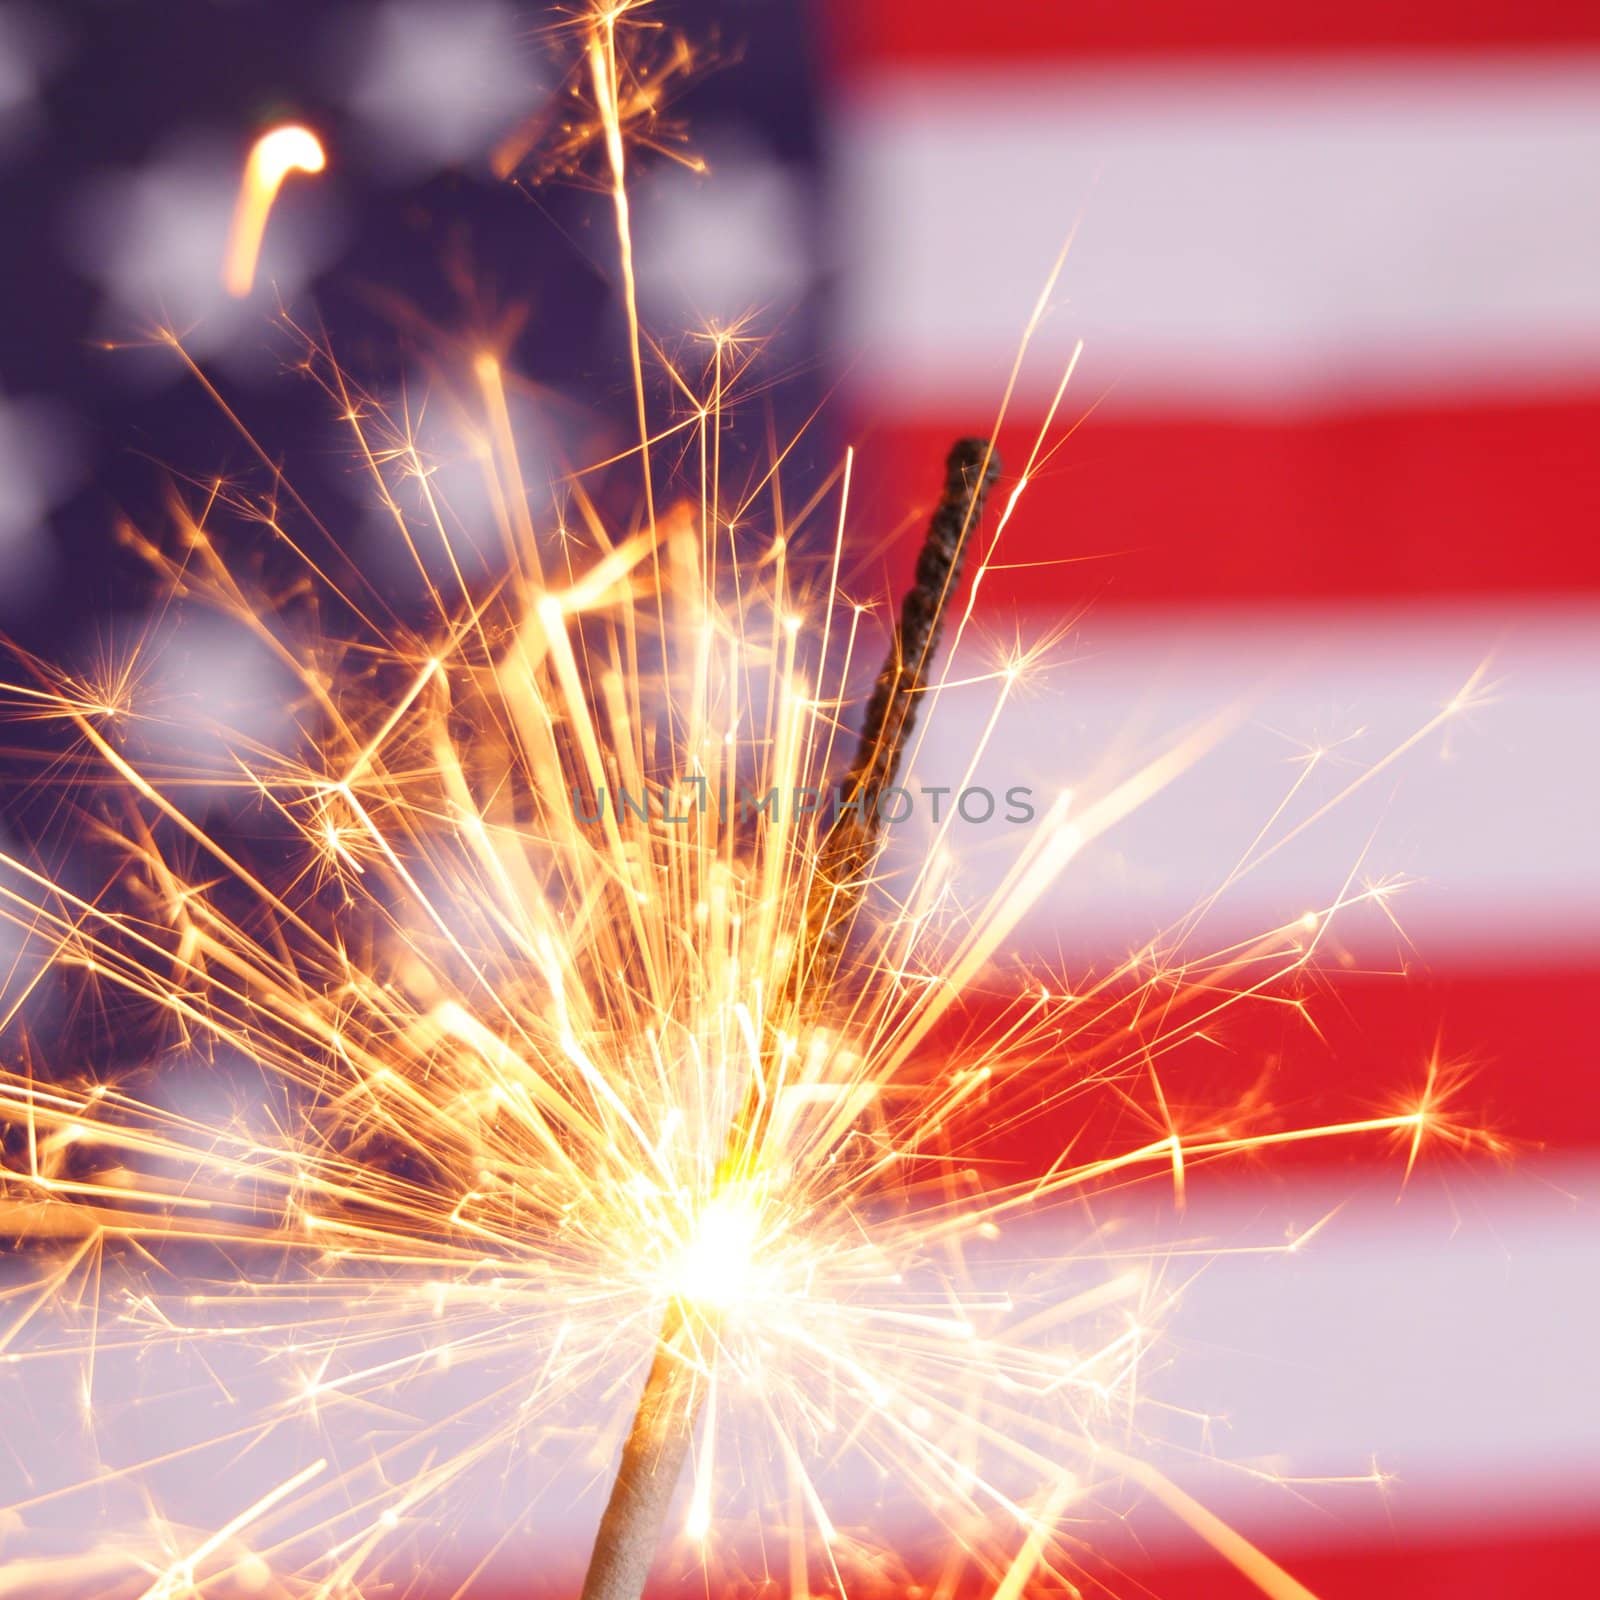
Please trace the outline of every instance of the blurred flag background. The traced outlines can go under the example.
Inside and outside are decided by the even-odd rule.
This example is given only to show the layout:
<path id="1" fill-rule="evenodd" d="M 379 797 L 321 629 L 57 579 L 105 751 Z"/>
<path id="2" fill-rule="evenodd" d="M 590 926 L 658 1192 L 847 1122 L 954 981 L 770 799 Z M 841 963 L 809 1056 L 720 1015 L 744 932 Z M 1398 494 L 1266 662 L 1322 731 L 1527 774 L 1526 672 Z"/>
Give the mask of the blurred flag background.
<path id="1" fill-rule="evenodd" d="M 1050 640 L 1056 667 L 983 761 L 983 782 L 1095 793 L 1170 733 L 1226 705 L 1243 714 L 1209 757 L 1085 858 L 1023 930 L 1022 951 L 1083 975 L 1183 924 L 1189 949 L 1212 949 L 1376 883 L 1397 891 L 1345 918 L 1296 992 L 1232 1015 L 1169 1082 L 1177 1117 L 1246 1087 L 1299 1118 L 1362 1118 L 1433 1089 L 1516 1147 L 1512 1163 L 1428 1149 L 1404 1184 L 1407 1151 L 1358 1142 L 1205 1170 L 1181 1215 L 1129 1208 L 1127 1226 L 1240 1253 L 1170 1259 L 1182 1296 L 1153 1393 L 1201 1416 L 1220 1466 L 1167 1461 L 1320 1594 L 1355 1596 L 1576 1594 L 1600 1553 L 1600 1395 L 1591 1350 L 1600 1300 L 1600 1079 L 1591 1013 L 1600 966 L 1600 13 L 1576 0 L 1315 6 L 1028 0 L 987 8 L 941 0 L 661 0 L 661 20 L 717 40 L 725 60 L 680 105 L 712 172 L 644 171 L 637 192 L 641 303 L 660 331 L 752 311 L 782 375 L 781 424 L 829 402 L 793 462 L 819 475 L 857 446 L 853 539 L 898 583 L 951 436 L 985 429 L 1010 388 L 1000 451 L 1029 482 L 962 649 L 976 671 L 1018 641 Z M 290 469 L 338 497 L 349 476 L 326 448 L 326 421 L 263 355 L 255 318 L 278 296 L 322 319 L 369 382 L 422 386 L 425 334 L 461 326 L 505 334 L 534 383 L 518 426 L 554 462 L 603 454 L 608 406 L 626 421 L 603 197 L 494 181 L 494 143 L 550 90 L 542 9 L 483 1 L 148 3 L 0 9 L 0 186 L 10 282 L 0 312 L 0 626 L 47 655 L 90 655 L 149 630 L 149 587 L 108 535 L 117 511 L 160 506 L 150 455 L 200 473 L 239 465 L 241 450 L 208 403 L 147 354 L 106 352 L 162 313 L 183 323 Z M 326 180 L 282 196 L 256 303 L 229 309 L 215 287 L 239 157 L 262 125 L 293 113 L 320 129 L 332 155 Z M 1089 1529 L 1118 1592 L 1221 1595 L 1251 1591 L 1155 1517 Z M 922 778 L 958 780 L 979 728 L 954 693 Z M 245 676 L 193 637 L 168 654 L 184 683 Z M 971 839 L 970 879 L 1004 870 L 1006 839 Z M 1332 1215 L 1308 1250 L 1252 1254 Z M 1261 1483 L 1263 1469 L 1321 1481 L 1299 1492 Z M 1384 759 L 1454 702 L 1458 709 L 1393 762 Z M 1043 1140 L 1006 1158 L 1047 1165 L 1059 1148 Z M 372 531 L 349 496 L 352 549 Z M 1046 428 L 1079 339 L 1084 354 Z"/>
<path id="2" fill-rule="evenodd" d="M 1228 872 L 1293 783 L 1292 821 L 1310 816 L 1469 684 L 1471 708 L 1235 884 L 1195 937 L 1217 943 L 1329 903 L 1345 877 L 1410 879 L 1386 916 L 1358 919 L 1320 953 L 1306 1018 L 1264 1005 L 1227 1023 L 1213 1071 L 1260 1075 L 1264 1094 L 1357 1117 L 1435 1065 L 1472 1109 L 1526 1145 L 1510 1168 L 1423 1169 L 1396 1206 L 1398 1167 L 1369 1146 L 1210 1175 L 1196 1187 L 1231 1217 L 1312 1216 L 1347 1193 L 1355 1199 L 1303 1259 L 1225 1258 L 1193 1284 L 1176 1318 L 1173 1399 L 1226 1415 L 1218 1453 L 1314 1474 L 1358 1471 L 1365 1451 L 1397 1476 L 1388 1491 L 1250 1505 L 1299 1576 L 1329 1595 L 1519 1595 L 1572 1590 L 1600 1529 L 1600 1415 L 1582 1349 L 1600 1297 L 1597 1054 L 1590 1022 L 1600 956 L 1600 609 L 1600 18 L 1569 0 L 1520 5 L 1013 4 L 986 8 L 937 0 L 842 0 L 830 10 L 828 150 L 838 229 L 837 315 L 866 476 L 896 505 L 926 493 L 942 443 L 1006 388 L 1023 333 L 1069 234 L 1067 262 L 1018 371 L 1000 447 L 1013 472 L 1026 463 L 1079 338 L 1085 348 L 976 615 L 1004 635 L 1079 618 L 1051 684 L 994 760 L 1034 781 L 1095 785 L 1098 759 L 1131 727 L 1153 735 L 1239 697 L 1249 724 L 1062 882 L 1029 936 L 1088 963 L 1173 925 Z M 1166 1592 L 1229 1593 L 1224 1578 L 1167 1572 L 1149 1547 L 1129 1564 Z M 1168 1090 L 1203 1102 L 1204 1061 L 1186 1064 Z"/>

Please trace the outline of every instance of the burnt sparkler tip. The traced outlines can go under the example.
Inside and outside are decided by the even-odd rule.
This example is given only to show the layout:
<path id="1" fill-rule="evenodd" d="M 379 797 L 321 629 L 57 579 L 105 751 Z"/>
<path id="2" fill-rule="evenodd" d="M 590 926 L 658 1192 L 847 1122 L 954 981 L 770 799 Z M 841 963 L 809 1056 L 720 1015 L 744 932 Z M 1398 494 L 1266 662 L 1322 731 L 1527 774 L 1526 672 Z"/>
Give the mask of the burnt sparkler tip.
<path id="1" fill-rule="evenodd" d="M 902 646 L 915 646 L 914 654 L 901 656 L 903 661 L 917 660 L 936 640 L 939 616 L 948 593 L 959 576 L 968 536 L 981 518 L 987 496 L 1000 474 L 999 455 L 989 440 L 976 437 L 957 438 L 947 455 L 945 480 L 941 497 L 933 511 L 918 562 L 915 583 L 904 602 L 900 632 Z"/>
<path id="2" fill-rule="evenodd" d="M 976 437 L 964 437 L 955 441 L 946 459 L 946 492 L 950 495 L 971 494 L 974 490 L 985 493 L 997 481 L 1001 468 L 999 453 L 988 439 Z"/>

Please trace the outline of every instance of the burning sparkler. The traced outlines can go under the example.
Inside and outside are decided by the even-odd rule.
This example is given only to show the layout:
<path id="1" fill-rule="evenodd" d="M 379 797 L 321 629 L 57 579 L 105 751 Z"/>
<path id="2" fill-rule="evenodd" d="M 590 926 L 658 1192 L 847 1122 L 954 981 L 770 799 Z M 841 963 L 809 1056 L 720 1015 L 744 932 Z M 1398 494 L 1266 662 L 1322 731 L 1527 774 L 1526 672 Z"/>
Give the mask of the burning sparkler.
<path id="1" fill-rule="evenodd" d="M 890 651 L 868 707 L 857 755 L 841 787 L 842 810 L 820 843 L 804 923 L 797 940 L 791 983 L 801 1008 L 824 1015 L 836 971 L 881 829 L 881 801 L 896 775 L 932 664 L 946 599 L 959 577 L 962 555 L 1000 465 L 987 441 L 962 440 L 950 452 L 946 481 Z M 678 1343 L 686 1330 L 681 1310 L 673 1308 L 627 1439 L 584 1584 L 583 1600 L 635 1600 L 641 1595 L 692 1436 L 697 1413 L 692 1366 Z M 748 1168 L 760 1164 L 758 1127 L 766 1114 L 768 1070 L 752 1079 L 741 1116 L 732 1129 L 719 1187 L 702 1217 L 693 1252 L 707 1268 L 726 1256 L 739 1263 L 754 1242 L 725 1200 L 723 1184 L 748 1185 Z M 691 1271 L 686 1284 L 690 1304 L 715 1304 L 720 1296 Z"/>
<path id="2" fill-rule="evenodd" d="M 1306 1138 L 1471 1139 L 1430 1098 L 1385 1115 L 1313 1130 L 1231 1116 L 1227 1128 L 1174 1122 L 1156 1073 L 1184 1043 L 1305 969 L 1338 912 L 1387 889 L 1348 886 L 1310 918 L 1208 956 L 1151 946 L 1081 986 L 1001 979 L 993 960 L 1020 918 L 1079 850 L 1199 756 L 1215 730 L 1198 729 L 1091 805 L 1051 804 L 994 897 L 959 913 L 942 839 L 902 879 L 891 878 L 872 810 L 949 681 L 932 653 L 969 544 L 980 574 L 995 546 L 974 533 L 995 464 L 987 448 L 963 444 L 850 765 L 850 688 L 871 612 L 843 593 L 851 462 L 797 516 L 762 518 L 783 462 L 737 493 L 716 467 L 724 410 L 737 385 L 740 337 L 716 333 L 706 376 L 664 365 L 688 415 L 654 427 L 631 283 L 623 105 L 633 105 L 615 7 L 590 18 L 584 58 L 621 239 L 646 511 L 638 532 L 611 528 L 577 473 L 556 527 L 535 524 L 496 355 L 474 362 L 468 438 L 488 482 L 503 575 L 476 587 L 453 556 L 465 539 L 410 430 L 313 343 L 306 357 L 430 595 L 430 628 L 403 625 L 275 474 L 266 497 L 226 484 L 178 512 L 177 550 L 127 532 L 179 595 L 220 609 L 294 675 L 302 737 L 279 748 L 233 739 L 227 785 L 261 817 L 254 846 L 189 801 L 195 770 L 144 756 L 136 672 L 79 677 L 34 660 L 0 695 L 8 714 L 60 736 L 49 781 L 71 781 L 105 876 L 98 884 L 7 855 L 0 905 L 62 976 L 139 1025 L 150 1058 L 175 1048 L 248 1062 L 265 1085 L 254 1115 L 217 1123 L 163 1103 L 145 1075 L 36 1070 L 23 998 L 2 1018 L 18 1042 L 0 1078 L 0 1218 L 39 1263 L 32 1279 L 1 1291 L 0 1343 L 65 1389 L 129 1341 L 196 1349 L 209 1364 L 239 1345 L 274 1378 L 267 1403 L 234 1402 L 228 1427 L 139 1464 L 150 1494 L 163 1462 L 249 1452 L 336 1404 L 391 1418 L 449 1370 L 471 1397 L 354 1459 L 319 1450 L 201 1533 L 171 1521 L 89 1557 L 24 1563 L 25 1578 L 79 1579 L 131 1560 L 156 1596 L 231 1580 L 276 1593 L 334 1595 L 407 1571 L 415 1530 L 496 1463 L 535 1459 L 555 1482 L 595 1466 L 569 1439 L 623 1452 L 585 1593 L 637 1596 L 687 1469 L 686 1532 L 707 1562 L 741 1562 L 741 1525 L 795 1596 L 847 1580 L 862 1546 L 830 1508 L 822 1466 L 852 1456 L 898 1478 L 1009 1597 L 1061 1552 L 1057 1524 L 1106 1475 L 1138 1477 L 1271 1594 L 1303 1593 L 1282 1570 L 1120 1447 L 1157 1306 L 1150 1275 L 1075 1258 L 1050 1298 L 978 1261 L 1013 1218 L 1107 1182 Z M 1153 1131 L 1126 1148 L 1062 1152 L 1043 1175 L 997 1179 L 983 1164 L 998 1130 L 1151 1085 Z M 266 533 L 292 572 L 255 593 L 225 556 L 230 516 Z M 827 577 L 808 582 L 790 548 L 802 525 L 837 503 Z M 18 1525 L 96 1482 L 32 1490 L 8 1509 Z M 668 437 L 700 467 L 675 489 L 651 465 Z M 1034 659 L 1024 652 L 994 668 L 995 720 Z M 962 1014 L 977 984 L 1004 992 L 988 1021 Z M 1048 442 L 1041 436 L 998 522 L 1009 519 Z M 417 554 L 424 536 L 451 554 L 445 579 Z M 185 1288 L 164 1297 L 161 1274 L 186 1259 Z"/>

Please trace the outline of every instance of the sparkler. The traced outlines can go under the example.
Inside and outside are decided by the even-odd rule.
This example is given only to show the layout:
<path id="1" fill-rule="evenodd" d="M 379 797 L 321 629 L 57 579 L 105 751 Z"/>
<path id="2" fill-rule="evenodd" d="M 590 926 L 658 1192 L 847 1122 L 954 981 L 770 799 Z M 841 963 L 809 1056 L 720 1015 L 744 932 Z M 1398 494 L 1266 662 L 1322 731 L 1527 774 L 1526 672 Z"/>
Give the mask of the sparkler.
<path id="1" fill-rule="evenodd" d="M 722 424 L 749 355 L 741 332 L 714 332 L 705 375 L 660 359 L 686 415 L 654 427 L 632 300 L 629 335 L 647 512 L 637 532 L 609 526 L 580 472 L 549 527 L 530 509 L 499 356 L 483 351 L 456 403 L 486 486 L 502 576 L 475 585 L 458 554 L 467 540 L 405 415 L 364 394 L 323 344 L 305 356 L 430 598 L 427 629 L 401 622 L 270 463 L 265 493 L 228 483 L 176 508 L 176 546 L 126 533 L 187 604 L 215 606 L 293 677 L 299 735 L 272 745 L 234 736 L 225 774 L 143 753 L 138 664 L 85 677 L 27 658 L 0 706 L 57 744 L 40 783 L 71 783 L 101 880 L 0 856 L 0 909 L 44 958 L 0 1019 L 14 1042 L 0 1078 L 0 1227 L 30 1245 L 33 1275 L 0 1291 L 0 1340 L 44 1392 L 84 1395 L 123 1343 L 199 1351 L 208 1364 L 241 1346 L 270 1379 L 265 1400 L 222 1378 L 229 1424 L 160 1455 L 17 1496 L 9 1523 L 129 1478 L 153 1504 L 165 1465 L 245 1458 L 336 1407 L 409 1422 L 358 1451 L 311 1450 L 203 1532 L 149 1509 L 86 1555 L 22 1558 L 24 1583 L 142 1571 L 149 1596 L 194 1593 L 213 1582 L 325 1597 L 411 1575 L 418 1519 L 442 1523 L 484 1474 L 532 1460 L 550 1484 L 596 1470 L 590 1444 L 623 1451 L 586 1594 L 637 1595 L 687 1465 L 686 1535 L 707 1565 L 749 1563 L 801 1596 L 870 1562 L 871 1543 L 829 1506 L 828 1464 L 852 1460 L 902 1484 L 951 1536 L 947 1584 L 965 1560 L 1014 1596 L 1041 1567 L 1069 1564 L 1058 1524 L 1108 1477 L 1136 1477 L 1271 1595 L 1304 1593 L 1289 1576 L 1134 1456 L 1137 1377 L 1163 1302 L 1154 1274 L 1103 1253 L 1087 1224 L 1049 1295 L 984 1258 L 1014 1220 L 1117 1182 L 1313 1137 L 1484 1143 L 1449 1116 L 1443 1086 L 1389 1113 L 1321 1128 L 1288 1127 L 1265 1111 L 1179 1125 L 1160 1084 L 1184 1046 L 1238 1006 L 1280 1002 L 1348 905 L 1386 900 L 1392 886 L 1348 884 L 1308 918 L 1206 956 L 1158 941 L 1086 982 L 1003 978 L 993 960 L 1022 916 L 1079 850 L 1201 755 L 1216 729 L 1186 735 L 1091 804 L 1052 803 L 992 898 L 960 907 L 944 828 L 914 868 L 895 878 L 867 808 L 831 820 L 809 800 L 828 788 L 869 800 L 890 782 L 951 681 L 932 651 L 994 460 L 963 446 L 842 786 L 835 757 L 871 610 L 845 595 L 851 460 L 794 515 L 779 511 L 784 454 L 738 489 L 717 469 Z M 180 1051 L 248 1062 L 268 1088 L 222 1124 L 166 1105 L 139 1071 L 38 1071 L 25 1007 L 50 973 L 140 1024 L 141 1055 Z M 1149 1132 L 1124 1148 L 1061 1151 L 1046 1172 L 1009 1179 L 984 1168 L 995 1138 L 1028 1118 L 1070 1128 L 1101 1095 L 1143 1108 Z M 627 259 L 621 7 L 590 18 L 584 57 Z M 257 844 L 192 803 L 198 781 L 258 810 Z M 971 767 L 1037 654 L 1020 650 L 984 674 L 996 703 Z M 826 578 L 807 580 L 792 546 L 836 502 Z M 226 555 L 239 522 L 272 556 L 256 585 Z M 669 441 L 699 467 L 674 483 L 651 464 Z M 962 1010 L 978 986 L 1000 995 L 987 1021 Z M 1000 523 L 1049 447 L 1041 434 Z M 445 1371 L 470 1394 L 427 1399 Z"/>
<path id="2" fill-rule="evenodd" d="M 868 706 L 855 759 L 840 788 L 845 807 L 821 841 L 795 973 L 802 1004 L 818 1014 L 826 1011 L 832 979 L 861 897 L 861 874 L 870 863 L 881 828 L 880 800 L 896 775 L 929 673 L 947 597 L 958 578 L 968 537 L 1000 468 L 988 441 L 962 439 L 950 452 L 943 495 L 936 508 L 888 655 Z M 582 1600 L 635 1600 L 641 1595 L 694 1431 L 697 1414 L 692 1369 L 678 1345 L 686 1331 L 681 1309 L 673 1308 L 627 1437 L 584 1584 Z M 738 1171 L 763 1109 L 765 1072 L 752 1085 L 738 1126 L 731 1132 L 728 1159 Z"/>

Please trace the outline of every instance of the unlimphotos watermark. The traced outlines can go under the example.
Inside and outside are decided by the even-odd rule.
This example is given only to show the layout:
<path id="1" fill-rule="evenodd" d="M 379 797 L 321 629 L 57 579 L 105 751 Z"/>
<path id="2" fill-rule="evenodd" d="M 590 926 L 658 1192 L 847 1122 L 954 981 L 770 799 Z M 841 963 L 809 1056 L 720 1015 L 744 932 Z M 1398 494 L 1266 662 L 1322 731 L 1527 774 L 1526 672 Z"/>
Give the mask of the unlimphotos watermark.
<path id="1" fill-rule="evenodd" d="M 633 821 L 671 826 L 689 824 L 698 816 L 713 815 L 739 822 L 816 819 L 826 826 L 852 813 L 862 820 L 895 826 L 924 814 L 937 825 L 953 813 L 966 823 L 980 825 L 998 821 L 1011 825 L 1026 825 L 1037 818 L 1031 787 L 1016 785 L 999 792 L 979 784 L 957 789 L 949 785 L 889 785 L 872 794 L 859 787 L 852 794 L 846 786 L 770 786 L 763 791 L 740 783 L 716 788 L 702 775 L 653 786 L 603 786 L 589 793 L 575 786 L 568 790 L 576 819 L 592 826 L 604 820 L 609 803 L 617 823 Z"/>

